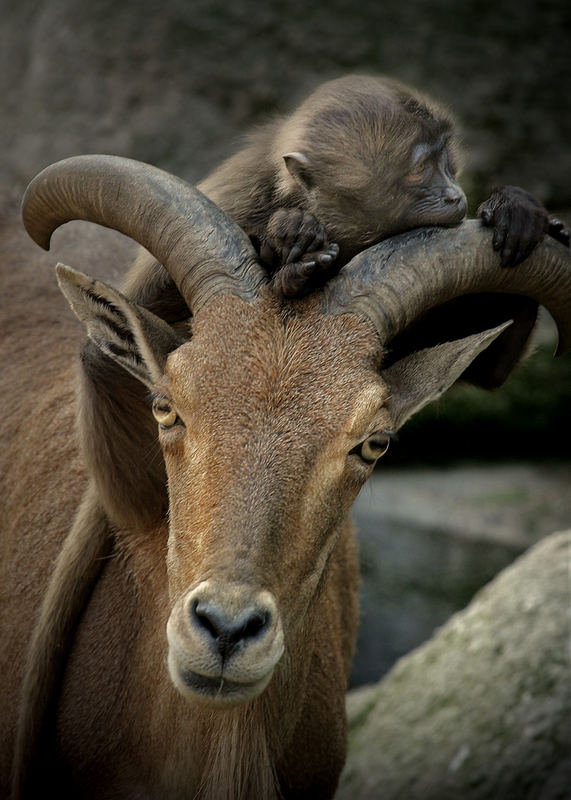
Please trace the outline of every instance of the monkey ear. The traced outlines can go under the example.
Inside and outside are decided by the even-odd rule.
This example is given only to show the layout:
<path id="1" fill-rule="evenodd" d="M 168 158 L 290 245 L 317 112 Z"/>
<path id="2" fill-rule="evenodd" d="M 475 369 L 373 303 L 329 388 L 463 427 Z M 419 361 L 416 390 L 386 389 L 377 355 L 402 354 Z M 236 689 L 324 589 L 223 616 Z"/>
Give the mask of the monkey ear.
<path id="1" fill-rule="evenodd" d="M 306 154 L 299 152 L 291 152 L 283 155 L 283 159 L 290 174 L 303 188 L 309 189 L 313 184 L 313 178 L 311 172 L 311 162 L 309 158 Z"/>

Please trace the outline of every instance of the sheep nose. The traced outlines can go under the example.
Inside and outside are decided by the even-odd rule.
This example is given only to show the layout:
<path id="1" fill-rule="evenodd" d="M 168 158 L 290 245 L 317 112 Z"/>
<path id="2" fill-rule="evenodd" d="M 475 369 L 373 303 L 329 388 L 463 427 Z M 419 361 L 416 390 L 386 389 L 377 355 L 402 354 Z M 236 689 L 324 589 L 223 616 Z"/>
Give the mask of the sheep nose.
<path id="1" fill-rule="evenodd" d="M 195 599 L 190 608 L 191 624 L 201 629 L 202 633 L 207 635 L 223 661 L 227 660 L 239 646 L 251 644 L 255 639 L 260 640 L 271 629 L 272 612 L 263 608 L 249 607 L 237 613 L 230 614 L 212 601 L 202 601 Z"/>

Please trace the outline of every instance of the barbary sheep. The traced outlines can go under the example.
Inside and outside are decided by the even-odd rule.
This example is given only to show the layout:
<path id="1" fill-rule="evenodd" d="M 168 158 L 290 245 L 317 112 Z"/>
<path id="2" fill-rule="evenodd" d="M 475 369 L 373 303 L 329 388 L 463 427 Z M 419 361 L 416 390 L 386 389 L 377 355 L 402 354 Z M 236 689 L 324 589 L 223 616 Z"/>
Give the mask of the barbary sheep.
<path id="1" fill-rule="evenodd" d="M 58 283 L 90 337 L 77 364 L 78 323 L 64 313 L 47 274 L 19 255 L 5 261 L 2 327 L 6 407 L 3 415 L 1 607 L 3 686 L 0 737 L 0 791 L 8 795 L 13 764 L 13 797 L 31 797 L 50 790 L 64 798 L 312 798 L 332 798 L 344 760 L 346 743 L 344 698 L 357 627 L 357 553 L 349 514 L 352 503 L 397 429 L 419 408 L 442 394 L 510 322 L 484 330 L 450 329 L 450 336 L 428 345 L 420 319 L 462 296 L 487 292 L 524 295 L 547 306 L 559 326 L 561 351 L 571 344 L 571 259 L 565 246 L 548 239 L 517 269 L 502 269 L 480 222 L 466 222 L 456 229 L 424 229 L 385 241 L 358 255 L 323 288 L 292 300 L 269 290 L 268 278 L 245 234 L 198 190 L 150 166 L 112 156 L 72 158 L 48 168 L 29 186 L 24 205 L 24 223 L 35 240 L 46 248 L 56 227 L 73 219 L 92 221 L 124 233 L 149 250 L 176 285 L 187 306 L 186 316 L 168 322 L 153 312 L 162 308 L 159 295 L 137 305 L 111 285 L 59 265 Z"/>

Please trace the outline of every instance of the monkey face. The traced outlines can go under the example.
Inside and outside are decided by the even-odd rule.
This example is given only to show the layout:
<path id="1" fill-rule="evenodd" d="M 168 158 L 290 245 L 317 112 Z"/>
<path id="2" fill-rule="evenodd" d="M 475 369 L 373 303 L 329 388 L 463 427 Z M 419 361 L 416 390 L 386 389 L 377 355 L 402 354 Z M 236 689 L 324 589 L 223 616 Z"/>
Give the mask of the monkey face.
<path id="1" fill-rule="evenodd" d="M 362 249 L 386 238 L 418 227 L 434 225 L 449 226 L 460 224 L 466 213 L 466 198 L 456 179 L 458 171 L 453 122 L 446 113 L 430 102 L 393 81 L 360 77 L 335 81 L 319 95 L 302 106 L 285 129 L 290 135 L 282 140 L 295 142 L 295 148 L 283 157 L 280 192 L 284 205 L 295 206 L 315 217 L 324 228 L 330 241 L 336 242 L 340 248 L 338 263 L 343 262 Z"/>
<path id="2" fill-rule="evenodd" d="M 441 137 L 437 142 L 417 141 L 408 145 L 405 154 L 384 153 L 373 165 L 369 160 L 368 174 L 364 175 L 364 159 L 355 159 L 353 164 L 343 164 L 343 169 L 339 168 L 340 158 L 333 169 L 323 169 L 318 179 L 307 189 L 306 202 L 314 216 L 323 223 L 331 239 L 339 243 L 342 259 L 348 258 L 363 248 L 391 236 L 422 226 L 451 226 L 459 224 L 465 217 L 467 205 L 465 195 L 456 179 L 457 169 L 448 138 Z"/>
<path id="3" fill-rule="evenodd" d="M 409 169 L 403 180 L 403 192 L 407 202 L 402 211 L 401 223 L 405 226 L 403 230 L 424 225 L 436 225 L 449 226 L 459 224 L 466 214 L 466 196 L 456 180 L 457 169 L 449 147 L 448 138 L 434 144 L 422 143 L 414 145 L 411 151 Z"/>

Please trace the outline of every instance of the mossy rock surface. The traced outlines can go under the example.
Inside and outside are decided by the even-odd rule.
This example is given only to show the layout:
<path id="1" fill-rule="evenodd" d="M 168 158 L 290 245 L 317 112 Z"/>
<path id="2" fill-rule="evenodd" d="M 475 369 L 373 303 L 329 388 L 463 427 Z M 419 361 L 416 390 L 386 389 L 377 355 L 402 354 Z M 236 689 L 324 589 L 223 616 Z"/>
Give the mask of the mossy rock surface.
<path id="1" fill-rule="evenodd" d="M 353 692 L 348 701 L 350 727 L 348 759 L 337 800 L 467 800 L 566 800 L 571 784 L 571 695 L 569 640 L 571 626 L 568 572 L 571 549 L 571 531 L 549 536 L 525 554 L 482 590 L 466 610 L 455 615 L 429 642 L 402 659 L 380 684 Z"/>

